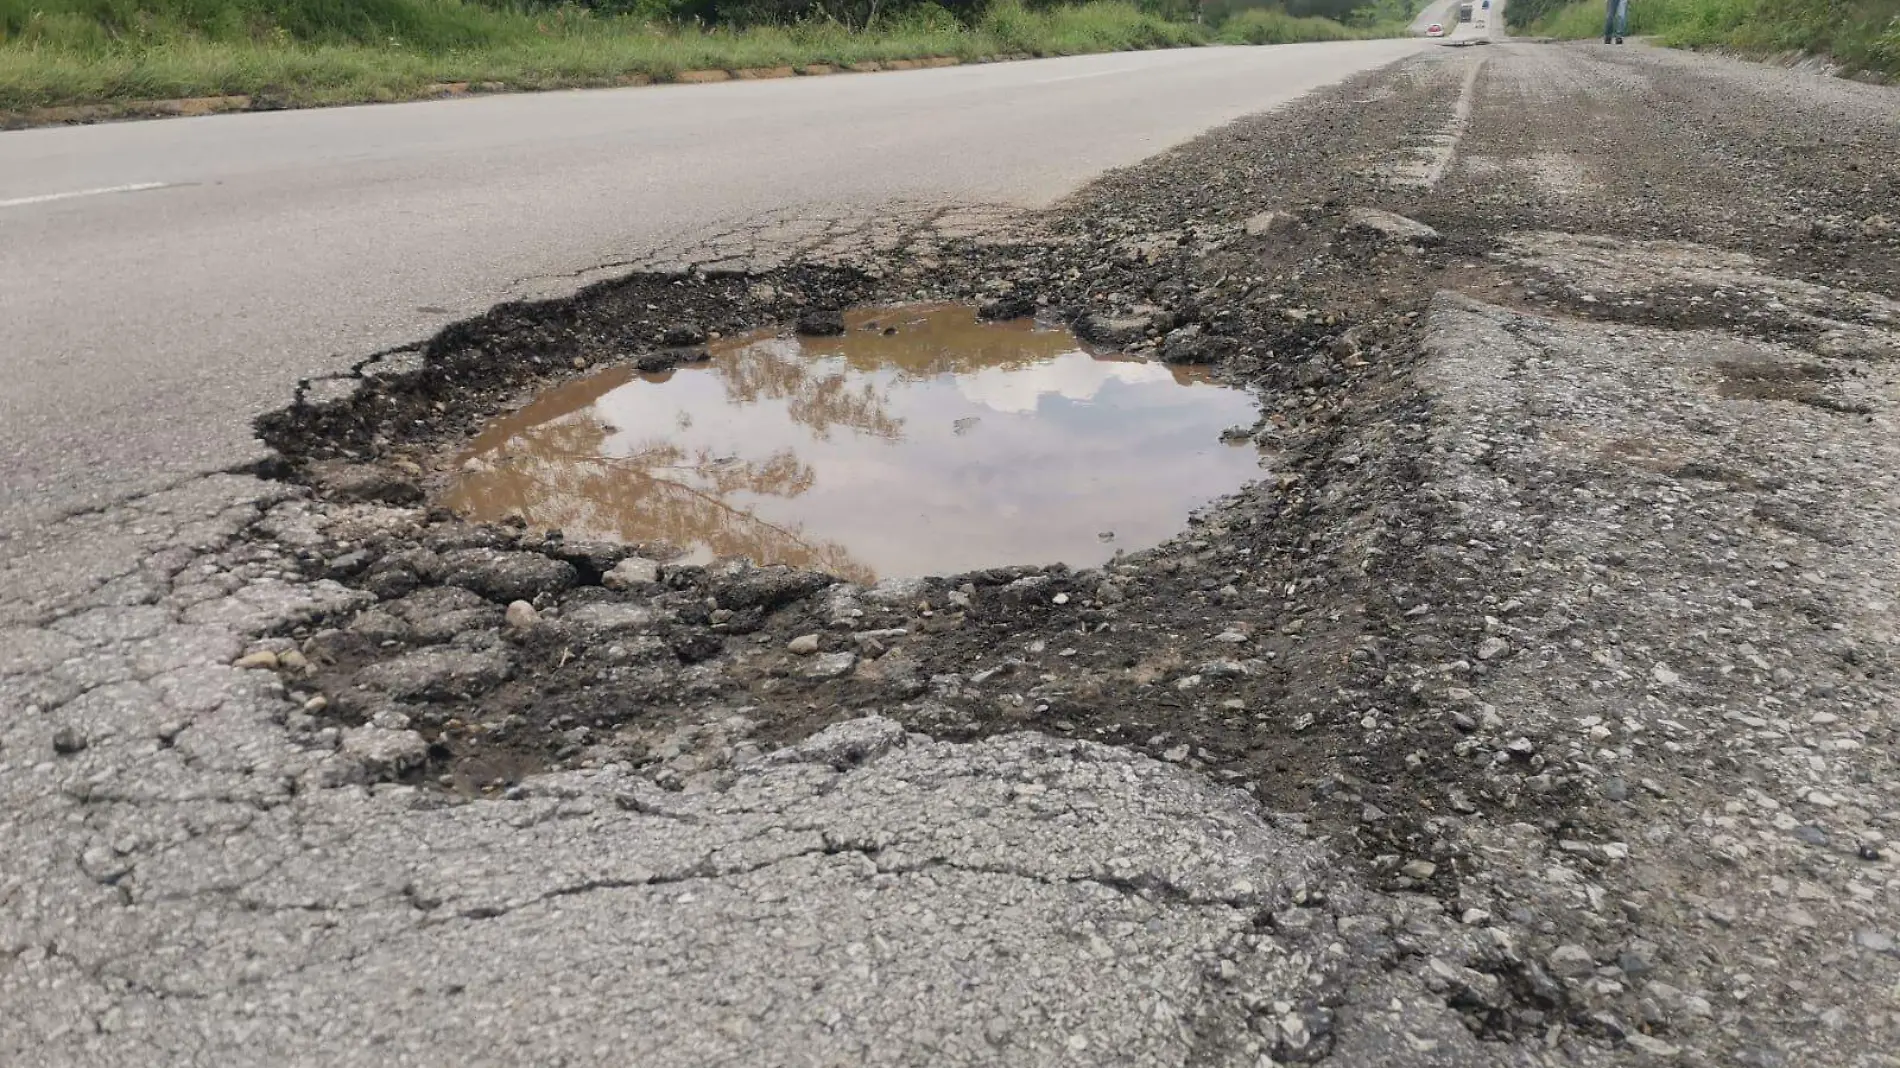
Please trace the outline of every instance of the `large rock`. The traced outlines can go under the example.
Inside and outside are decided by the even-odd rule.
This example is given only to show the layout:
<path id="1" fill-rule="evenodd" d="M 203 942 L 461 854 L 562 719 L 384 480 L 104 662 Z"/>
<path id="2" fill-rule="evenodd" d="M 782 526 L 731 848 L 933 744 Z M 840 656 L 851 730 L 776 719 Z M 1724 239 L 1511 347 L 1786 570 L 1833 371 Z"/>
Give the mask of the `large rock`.
<path id="1" fill-rule="evenodd" d="M 503 605 L 516 600 L 532 601 L 540 595 L 557 593 L 573 585 L 578 575 L 571 564 L 536 553 L 479 548 L 453 550 L 442 557 L 442 581 L 449 585 L 462 587 Z"/>

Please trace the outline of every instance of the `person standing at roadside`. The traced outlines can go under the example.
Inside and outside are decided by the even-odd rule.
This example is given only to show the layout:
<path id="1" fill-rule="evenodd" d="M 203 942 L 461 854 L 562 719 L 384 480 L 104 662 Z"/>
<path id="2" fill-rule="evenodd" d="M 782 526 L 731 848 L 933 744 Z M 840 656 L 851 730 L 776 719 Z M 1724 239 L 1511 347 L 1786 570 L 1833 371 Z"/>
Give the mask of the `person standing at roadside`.
<path id="1" fill-rule="evenodd" d="M 1606 19 L 1604 33 L 1604 44 L 1623 44 L 1628 22 L 1628 0 L 1607 0 Z"/>

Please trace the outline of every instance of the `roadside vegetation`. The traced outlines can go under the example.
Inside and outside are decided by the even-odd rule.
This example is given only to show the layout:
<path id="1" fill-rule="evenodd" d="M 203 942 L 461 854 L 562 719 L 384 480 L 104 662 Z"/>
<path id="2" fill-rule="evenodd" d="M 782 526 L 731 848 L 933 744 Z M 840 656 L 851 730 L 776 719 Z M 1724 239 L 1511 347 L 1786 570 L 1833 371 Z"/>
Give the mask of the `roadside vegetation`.
<path id="1" fill-rule="evenodd" d="M 1630 0 L 1630 33 L 1656 37 L 1668 44 L 1683 47 L 1725 47 L 1759 55 L 1799 53 L 1825 57 L 1847 70 L 1900 78 L 1900 0 Z M 1528 33 L 1567 38 L 1591 38 L 1602 34 L 1605 5 L 1601 0 L 1514 0 L 1505 10 L 1512 25 Z"/>
<path id="2" fill-rule="evenodd" d="M 0 110 L 235 94 L 282 106 L 413 98 L 445 83 L 473 83 L 489 89 L 529 89 L 612 84 L 634 78 L 668 81 L 685 71 L 798 67 L 948 57 L 966 60 L 1009 55 L 1060 55 L 1226 43 L 1269 44 L 1402 34 L 1415 0 L 1104 0 L 1075 4 L 1011 0 L 573 0 L 561 4 L 530 0 L 0 0 Z"/>

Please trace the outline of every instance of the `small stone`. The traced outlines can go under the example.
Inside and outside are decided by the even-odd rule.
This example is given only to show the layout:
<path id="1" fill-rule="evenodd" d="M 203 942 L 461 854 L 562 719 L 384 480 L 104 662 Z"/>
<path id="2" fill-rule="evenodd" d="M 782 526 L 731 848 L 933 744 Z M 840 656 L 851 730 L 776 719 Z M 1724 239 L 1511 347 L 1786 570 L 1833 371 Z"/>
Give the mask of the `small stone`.
<path id="1" fill-rule="evenodd" d="M 516 630 L 525 630 L 539 622 L 539 613 L 529 601 L 515 600 L 507 606 L 504 617 L 507 627 Z"/>
<path id="2" fill-rule="evenodd" d="M 1652 666 L 1651 673 L 1652 677 L 1658 684 L 1666 686 L 1676 686 L 1680 681 L 1680 675 L 1666 664 L 1659 662 Z"/>
<path id="3" fill-rule="evenodd" d="M 1479 646 L 1475 655 L 1482 661 L 1488 661 L 1502 655 L 1510 649 L 1509 643 L 1501 637 L 1493 636 L 1486 638 Z"/>
<path id="4" fill-rule="evenodd" d="M 1468 926 L 1482 925 L 1491 919 L 1491 914 L 1485 910 L 1473 907 L 1467 909 L 1460 915 L 1460 922 Z"/>
<path id="5" fill-rule="evenodd" d="M 655 585 L 660 581 L 661 565 L 653 560 L 635 556 L 622 559 L 603 577 L 602 584 L 610 589 L 623 592 Z"/>
<path id="6" fill-rule="evenodd" d="M 804 670 L 806 677 L 814 679 L 826 679 L 837 678 L 850 673 L 855 666 L 858 658 L 857 654 L 849 652 L 836 652 L 819 656 Z"/>
<path id="7" fill-rule="evenodd" d="M 328 698 L 322 694 L 318 694 L 305 701 L 302 707 L 306 713 L 315 714 L 320 712 L 327 708 L 329 704 Z"/>
<path id="8" fill-rule="evenodd" d="M 1893 938 L 1883 933 L 1869 929 L 1864 929 L 1857 932 L 1854 936 L 1854 942 L 1863 948 L 1877 953 L 1890 954 L 1894 952 L 1896 947 Z"/>
<path id="9" fill-rule="evenodd" d="M 1283 217 L 1280 212 L 1268 211 L 1256 214 L 1245 220 L 1243 224 L 1243 230 L 1249 236 L 1263 236 L 1271 232 Z"/>
<path id="10" fill-rule="evenodd" d="M 790 653 L 801 656 L 808 656 L 818 652 L 820 645 L 820 636 L 814 633 L 797 636 L 787 643 L 787 649 Z"/>
<path id="11" fill-rule="evenodd" d="M 243 670 L 276 670 L 279 665 L 279 658 L 276 653 L 266 650 L 260 650 L 240 657 L 233 663 L 234 667 Z"/>
<path id="12" fill-rule="evenodd" d="M 1065 605 L 1069 603 L 1070 597 L 1066 592 L 1059 592 L 1053 596 L 1052 601 L 1055 605 Z"/>
<path id="13" fill-rule="evenodd" d="M 311 673 L 311 665 L 308 659 L 300 650 L 290 649 L 278 654 L 278 665 L 284 670 L 300 675 L 305 675 Z"/>
<path id="14" fill-rule="evenodd" d="M 1654 946 L 1638 941 L 1625 947 L 1618 956 L 1617 965 L 1627 976 L 1634 977 L 1646 974 L 1652 970 L 1650 959 Z"/>
<path id="15" fill-rule="evenodd" d="M 1433 877 L 1437 869 L 1437 865 L 1433 862 L 1421 859 L 1415 859 L 1404 864 L 1400 870 L 1403 875 L 1418 880 L 1427 880 Z"/>
<path id="16" fill-rule="evenodd" d="M 1792 833 L 1798 839 L 1807 844 L 1815 846 L 1826 846 L 1829 840 L 1827 835 L 1821 828 L 1811 825 L 1802 825 L 1796 827 Z"/>
<path id="17" fill-rule="evenodd" d="M 1877 861 L 1881 859 L 1882 855 L 1876 847 L 1867 843 L 1861 843 L 1858 847 L 1858 854 L 1861 859 L 1868 861 Z"/>
<path id="18" fill-rule="evenodd" d="M 1624 1037 L 1629 1046 L 1646 1055 L 1657 1057 L 1675 1057 L 1680 1053 L 1679 1048 L 1661 1040 L 1632 1030 Z"/>
<path id="19" fill-rule="evenodd" d="M 1563 978 L 1579 978 L 1595 971 L 1596 963 L 1592 955 L 1583 947 L 1573 944 L 1567 944 L 1557 948 L 1548 956 L 1546 963 L 1552 973 Z"/>
<path id="20" fill-rule="evenodd" d="M 1602 796 L 1607 800 L 1619 802 L 1628 800 L 1629 794 L 1629 788 L 1627 782 L 1620 778 L 1612 777 L 1604 781 L 1601 790 Z"/>
<path id="21" fill-rule="evenodd" d="M 72 727 L 64 727 L 55 732 L 51 743 L 56 754 L 69 755 L 85 750 L 89 744 L 89 740 L 81 731 Z"/>
<path id="22" fill-rule="evenodd" d="M 1536 748 L 1534 743 L 1526 737 L 1521 736 L 1507 744 L 1506 748 L 1512 754 L 1519 757 L 1528 757 L 1534 754 Z"/>

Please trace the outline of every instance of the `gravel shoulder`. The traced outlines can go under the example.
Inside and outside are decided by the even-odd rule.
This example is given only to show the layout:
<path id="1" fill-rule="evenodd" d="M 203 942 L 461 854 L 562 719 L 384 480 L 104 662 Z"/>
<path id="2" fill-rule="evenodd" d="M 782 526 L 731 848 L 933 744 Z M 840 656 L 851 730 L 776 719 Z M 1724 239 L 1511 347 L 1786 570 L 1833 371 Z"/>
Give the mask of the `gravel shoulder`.
<path id="1" fill-rule="evenodd" d="M 652 270 L 553 304 L 511 306 L 303 389 L 258 425 L 276 460 L 73 520 L 5 565 L 0 670 L 0 838 L 0 997 L 26 1024 L 0 1037 L 7 1063 L 111 1063 L 160 1048 L 170 1061 L 348 1063 L 381 1051 L 422 1062 L 702 1063 L 775 1051 L 798 1061 L 1429 1064 L 1885 1064 L 1897 960 L 1890 794 L 1896 527 L 1893 360 L 1900 348 L 1900 114 L 1893 91 L 1669 52 L 1507 44 L 1424 55 L 1105 178 L 1045 216 L 929 211 L 845 230 L 779 218 L 658 256 Z M 673 565 L 663 546 L 586 546 L 534 530 L 466 526 L 426 505 L 466 434 L 540 385 L 622 359 L 691 359 L 664 339 L 792 321 L 814 309 L 925 297 L 1038 313 L 1155 359 L 1203 361 L 1260 396 L 1265 478 L 1200 515 L 1178 539 L 1097 570 L 1031 566 L 862 587 L 777 568 Z"/>

